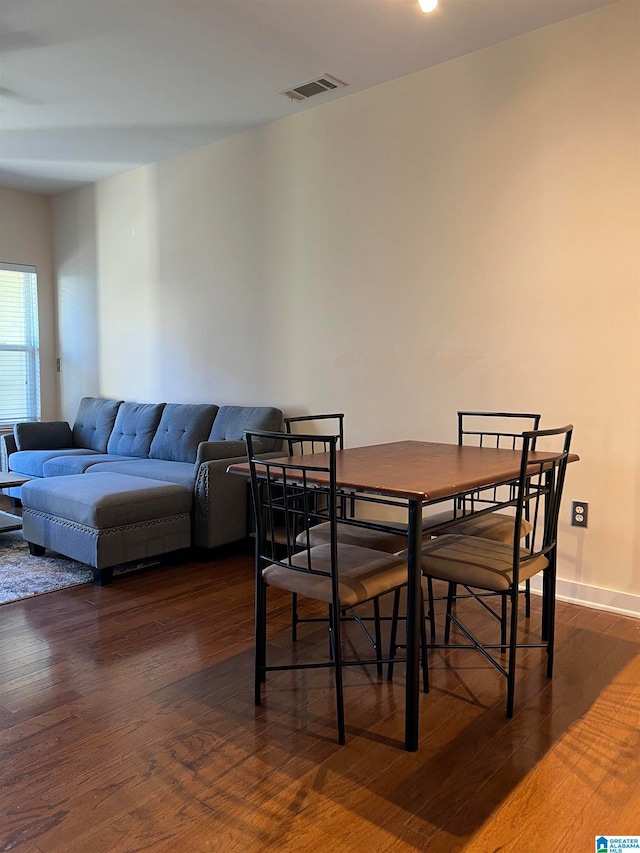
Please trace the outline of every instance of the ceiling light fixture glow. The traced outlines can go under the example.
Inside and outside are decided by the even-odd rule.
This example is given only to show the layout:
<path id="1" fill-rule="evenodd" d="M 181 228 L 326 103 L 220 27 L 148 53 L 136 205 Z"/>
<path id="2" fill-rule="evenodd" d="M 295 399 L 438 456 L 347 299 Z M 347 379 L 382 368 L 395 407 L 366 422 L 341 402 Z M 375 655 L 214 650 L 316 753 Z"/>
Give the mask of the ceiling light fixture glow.
<path id="1" fill-rule="evenodd" d="M 436 8 L 438 4 L 438 0 L 418 0 L 420 7 L 425 14 L 432 11 Z"/>

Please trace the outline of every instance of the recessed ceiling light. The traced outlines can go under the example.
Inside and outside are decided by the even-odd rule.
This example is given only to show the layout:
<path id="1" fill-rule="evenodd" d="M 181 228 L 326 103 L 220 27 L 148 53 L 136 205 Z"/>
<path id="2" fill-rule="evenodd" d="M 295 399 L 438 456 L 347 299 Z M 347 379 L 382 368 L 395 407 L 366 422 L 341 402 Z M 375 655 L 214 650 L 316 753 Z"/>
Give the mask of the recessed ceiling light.
<path id="1" fill-rule="evenodd" d="M 420 7 L 423 12 L 427 13 L 432 11 L 436 8 L 438 4 L 438 0 L 418 0 Z"/>

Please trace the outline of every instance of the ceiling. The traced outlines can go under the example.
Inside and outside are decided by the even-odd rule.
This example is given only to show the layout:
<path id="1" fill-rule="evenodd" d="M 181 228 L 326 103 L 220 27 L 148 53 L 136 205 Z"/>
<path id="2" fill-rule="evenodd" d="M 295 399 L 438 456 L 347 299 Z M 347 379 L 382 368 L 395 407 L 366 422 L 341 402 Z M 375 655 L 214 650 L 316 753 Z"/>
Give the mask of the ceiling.
<path id="1" fill-rule="evenodd" d="M 60 192 L 184 152 L 385 82 L 604 5 L 613 0 L 441 0 L 434 13 L 422 14 L 416 0 L 0 0 L 0 185 L 45 194 Z M 280 92 L 328 73 L 350 85 L 293 103 Z"/>

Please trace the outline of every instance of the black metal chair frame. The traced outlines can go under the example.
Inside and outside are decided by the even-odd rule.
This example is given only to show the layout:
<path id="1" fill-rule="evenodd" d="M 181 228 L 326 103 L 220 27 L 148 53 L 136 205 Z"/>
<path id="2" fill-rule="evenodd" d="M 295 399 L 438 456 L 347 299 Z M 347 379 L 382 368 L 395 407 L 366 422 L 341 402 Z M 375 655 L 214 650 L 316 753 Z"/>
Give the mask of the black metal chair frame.
<path id="1" fill-rule="evenodd" d="M 294 451 L 301 454 L 308 452 L 328 452 L 329 448 L 324 436 L 314 435 L 305 437 L 298 435 L 294 438 L 288 437 L 293 434 L 292 425 L 298 430 L 298 425 L 304 423 L 305 425 L 320 421 L 324 422 L 331 420 L 337 421 L 338 432 L 331 430 L 330 434 L 337 438 L 336 449 L 344 449 L 344 413 L 331 413 L 327 414 L 284 417 L 284 423 L 290 455 L 294 455 Z"/>
<path id="2" fill-rule="evenodd" d="M 457 594 L 456 585 L 450 582 L 446 596 L 434 596 L 433 579 L 428 576 L 423 576 L 427 587 L 427 595 L 423 602 L 423 621 L 429 621 L 431 642 L 427 644 L 423 634 L 423 648 L 443 648 L 436 643 L 435 620 L 435 601 L 447 601 L 447 616 L 451 611 L 456 600 L 473 598 L 497 620 L 501 623 L 501 640 L 506 642 L 506 611 L 504 601 L 502 605 L 502 613 L 498 614 L 492 607 L 484 602 L 483 598 L 494 598 L 501 594 L 488 591 L 478 591 L 461 583 L 465 590 L 465 594 Z M 405 618 L 400 613 L 400 596 L 397 592 L 394 597 L 391 621 L 390 646 L 389 655 L 392 661 L 388 668 L 388 680 L 393 681 L 393 668 L 396 650 L 405 648 L 404 644 L 397 641 L 398 622 Z M 500 485 L 510 490 L 510 496 L 498 502 L 498 498 L 487 503 L 491 504 L 483 509 L 474 508 L 472 514 L 476 517 L 491 513 L 497 510 L 515 506 L 515 494 L 514 490 L 518 478 Z M 453 500 L 455 509 L 451 519 L 436 528 L 430 528 L 429 533 L 437 531 L 437 535 L 447 534 L 447 528 L 472 512 L 468 507 L 459 515 L 457 508 L 464 505 L 469 493 L 462 492 L 447 500 Z M 425 674 L 427 671 L 426 652 L 423 652 L 422 668 Z M 428 692 L 428 676 L 424 675 L 424 692 Z M 445 643 L 448 639 L 448 622 L 445 622 Z M 424 610 L 425 599 L 429 606 Z"/>
<path id="3" fill-rule="evenodd" d="M 522 438 L 522 431 L 466 429 L 466 419 L 471 418 L 489 418 L 524 422 L 528 422 L 534 431 L 538 430 L 541 417 L 538 413 L 504 412 L 493 412 L 470 410 L 459 410 L 457 414 L 458 445 L 465 445 L 465 436 L 472 436 L 478 438 L 474 443 L 481 447 L 488 446 L 499 448 L 516 449 Z M 453 499 L 453 513 L 450 524 L 452 524 L 471 514 L 478 516 L 491 513 L 502 507 L 508 506 L 515 496 L 513 483 L 503 484 L 480 491 L 463 493 Z M 495 597 L 493 592 L 478 592 L 464 585 L 464 593 L 458 594 L 454 584 L 450 584 L 446 596 L 434 596 L 432 579 L 427 577 L 427 598 L 428 604 L 427 617 L 430 622 L 431 643 L 435 644 L 435 601 L 447 600 L 447 614 L 451 611 L 456 600 L 474 597 L 500 623 L 501 641 L 505 643 L 506 631 L 506 605 L 503 600 L 502 611 L 499 615 L 481 599 Z M 393 656 L 395 648 L 403 648 L 402 644 L 396 644 L 397 622 L 399 618 L 399 596 L 394 601 L 391 633 L 392 643 L 390 654 Z M 523 593 L 525 600 L 525 616 L 530 618 L 530 584 L 527 579 Z M 448 524 L 428 531 L 434 535 L 446 534 Z M 508 490 L 507 500 L 499 496 L 499 491 Z M 449 623 L 445 622 L 445 642 L 448 638 L 447 633 Z M 393 665 L 389 669 L 389 680 L 392 679 Z M 531 449 L 535 450 L 535 440 Z"/>
<path id="4" fill-rule="evenodd" d="M 344 413 L 328 413 L 324 414 L 285 417 L 284 421 L 289 455 L 305 454 L 330 451 L 326 436 L 314 434 L 310 436 L 293 435 L 294 429 L 298 430 L 301 423 L 307 426 L 312 423 L 321 422 L 323 426 L 328 422 L 334 422 L 338 432 L 331 432 L 337 439 L 336 448 L 340 450 L 344 449 Z M 379 648 L 381 616 L 377 599 L 373 604 L 374 635 L 372 636 L 365 623 L 372 620 L 368 617 L 362 617 L 352 608 L 341 613 L 342 620 L 353 620 L 357 622 L 374 651 Z M 326 621 L 318 617 L 299 617 L 297 594 L 293 593 L 292 598 L 292 617 L 291 624 L 293 641 L 297 641 L 299 624 Z M 338 515 L 342 520 L 353 516 L 355 512 L 355 500 L 353 495 L 338 495 Z"/>
<path id="5" fill-rule="evenodd" d="M 308 463 L 291 464 L 285 459 L 264 459 L 254 453 L 253 438 L 281 440 L 311 441 L 319 437 L 311 435 L 284 434 L 261 431 L 249 431 L 245 433 L 251 477 L 251 491 L 256 527 L 255 620 L 255 705 L 262 705 L 262 687 L 268 671 L 276 671 L 333 667 L 334 671 L 339 742 L 345 742 L 344 704 L 342 667 L 376 664 L 378 673 L 382 674 L 382 665 L 391 661 L 381 657 L 381 637 L 377 632 L 376 655 L 374 659 L 345 660 L 342 655 L 341 638 L 341 609 L 339 605 L 337 528 L 339 493 L 336 487 L 336 450 L 340 436 L 325 436 L 321 438 L 329 454 L 329 464 L 314 463 L 313 454 L 308 454 Z M 305 571 L 331 578 L 332 600 L 329 610 L 330 655 L 328 661 L 271 666 L 266 663 L 266 585 L 261 572 L 266 565 L 279 565 L 291 571 Z M 304 567 L 290 564 L 294 555 L 300 555 L 301 549 L 296 541 L 301 532 L 320 522 L 329 522 L 331 526 L 331 572 L 318 572 L 312 568 L 309 557 Z M 320 486 L 310 481 L 310 472 L 321 472 L 329 477 L 329 486 Z M 285 536 L 282 540 L 283 521 Z"/>
<path id="6" fill-rule="evenodd" d="M 477 437 L 476 445 L 480 447 L 488 446 L 515 450 L 521 445 L 523 429 L 519 431 L 476 429 L 465 428 L 465 423 L 468 418 L 480 418 L 520 421 L 527 422 L 527 431 L 538 431 L 541 417 L 538 413 L 467 411 L 458 411 L 458 442 L 460 446 L 471 443 L 465 437 Z M 497 492 L 504 486 L 498 486 L 476 492 L 467 493 L 457 506 L 470 507 L 470 511 L 475 512 L 477 504 L 497 505 L 501 503 Z M 535 439 L 530 449 L 535 451 Z"/>
<path id="7" fill-rule="evenodd" d="M 469 410 L 463 410 L 457 412 L 458 424 L 458 445 L 468 444 L 464 437 L 475 437 L 477 446 L 489 446 L 497 448 L 517 449 L 522 440 L 522 431 L 501 429 L 500 430 L 472 429 L 465 427 L 468 419 L 483 418 L 524 422 L 528 422 L 529 431 L 538 431 L 541 418 L 540 413 L 507 412 L 493 412 Z M 511 500 L 515 497 L 514 484 L 503 484 L 485 490 L 465 494 L 456 501 L 454 514 L 461 513 L 461 517 L 470 513 L 478 513 L 478 506 L 486 505 L 487 512 L 492 512 L 505 502 L 499 498 L 499 490 L 508 490 Z M 478 593 L 465 586 L 465 594 L 456 594 L 455 585 L 450 585 L 446 597 L 448 614 L 457 599 L 474 597 L 500 622 L 501 634 L 501 642 L 505 642 L 506 634 L 506 605 L 503 598 L 502 611 L 499 615 L 489 606 L 484 603 L 481 599 L 492 597 L 494 593 Z M 531 607 L 531 598 L 530 583 L 528 579 L 522 591 L 525 602 L 525 616 L 530 619 Z M 535 438 L 530 449 L 535 451 Z M 447 640 L 446 633 L 449 623 L 445 627 L 445 643 Z M 525 513 L 525 519 L 530 520 Z"/>
<path id="8" fill-rule="evenodd" d="M 509 503 L 515 507 L 515 521 L 513 547 L 513 570 L 512 581 L 508 590 L 490 595 L 499 595 L 504 603 L 503 610 L 510 608 L 508 637 L 501 637 L 501 642 L 493 644 L 481 643 L 448 607 L 445 642 L 441 644 L 430 643 L 428 648 L 445 649 L 476 649 L 507 679 L 507 717 L 513 716 L 515 688 L 516 651 L 520 648 L 545 648 L 547 655 L 547 677 L 551 678 L 553 671 L 555 631 L 555 603 L 558 519 L 573 429 L 573 425 L 556 429 L 529 431 L 522 433 L 522 453 L 519 478 L 514 483 L 514 498 Z M 523 560 L 545 555 L 549 564 L 543 572 L 543 595 L 541 643 L 517 643 L 520 589 L 520 565 Z M 529 456 L 538 439 L 564 435 L 563 446 L 549 461 L 530 463 Z M 453 622 L 469 643 L 450 643 L 448 628 Z M 534 528 L 524 543 L 518 535 L 522 519 L 529 517 Z M 491 652 L 509 653 L 506 667 Z M 475 592 L 470 596 L 486 606 Z"/>

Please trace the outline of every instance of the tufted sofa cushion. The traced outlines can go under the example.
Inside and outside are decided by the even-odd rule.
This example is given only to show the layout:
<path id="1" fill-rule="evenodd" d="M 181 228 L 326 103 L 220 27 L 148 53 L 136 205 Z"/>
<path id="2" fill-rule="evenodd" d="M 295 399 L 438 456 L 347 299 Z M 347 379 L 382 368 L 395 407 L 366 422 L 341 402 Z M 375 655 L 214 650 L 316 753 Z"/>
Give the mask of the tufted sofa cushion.
<path id="1" fill-rule="evenodd" d="M 152 441 L 149 454 L 150 458 L 178 462 L 195 462 L 198 446 L 202 442 L 207 440 L 218 409 L 217 405 L 195 404 L 172 404 L 165 405 L 155 436 Z"/>
<path id="2" fill-rule="evenodd" d="M 81 400 L 72 430 L 74 447 L 87 448 L 102 453 L 106 452 L 108 441 L 112 431 L 121 402 L 116 400 L 110 400 L 93 397 L 85 397 Z"/>
<path id="3" fill-rule="evenodd" d="M 152 440 L 158 427 L 165 404 L 145 404 L 130 402 L 123 402 L 119 408 L 113 429 L 106 448 L 109 454 L 127 457 L 148 457 Z"/>

